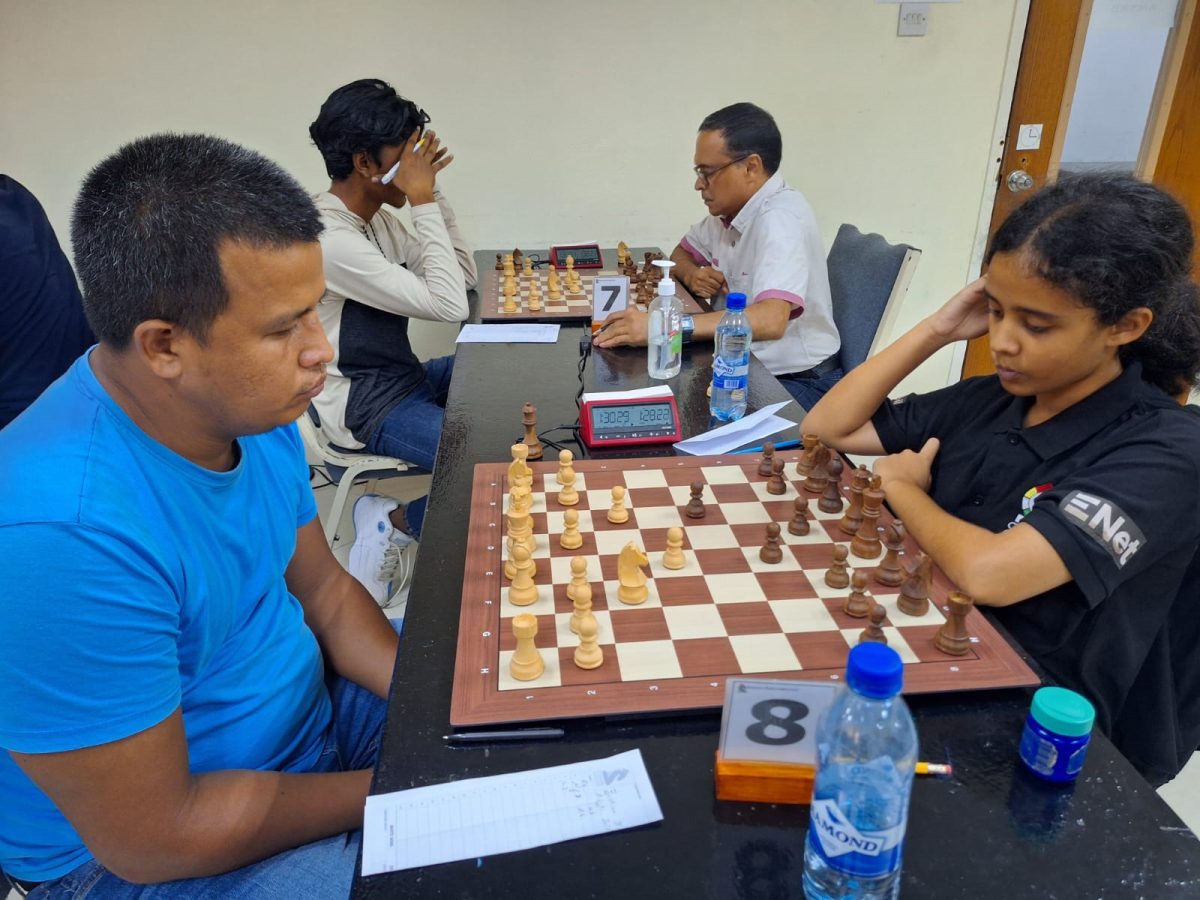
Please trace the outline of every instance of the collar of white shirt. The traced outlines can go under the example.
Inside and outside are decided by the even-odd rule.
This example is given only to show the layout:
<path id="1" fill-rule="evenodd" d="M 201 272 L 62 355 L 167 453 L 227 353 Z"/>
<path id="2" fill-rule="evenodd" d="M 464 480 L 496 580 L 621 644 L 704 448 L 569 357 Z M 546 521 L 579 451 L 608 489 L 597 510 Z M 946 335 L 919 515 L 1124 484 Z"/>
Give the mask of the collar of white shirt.
<path id="1" fill-rule="evenodd" d="M 744 233 L 747 226 L 756 218 L 765 202 L 773 195 L 787 188 L 786 183 L 778 170 L 751 197 L 733 219 L 726 223 L 727 227 L 732 227 L 740 234 Z"/>

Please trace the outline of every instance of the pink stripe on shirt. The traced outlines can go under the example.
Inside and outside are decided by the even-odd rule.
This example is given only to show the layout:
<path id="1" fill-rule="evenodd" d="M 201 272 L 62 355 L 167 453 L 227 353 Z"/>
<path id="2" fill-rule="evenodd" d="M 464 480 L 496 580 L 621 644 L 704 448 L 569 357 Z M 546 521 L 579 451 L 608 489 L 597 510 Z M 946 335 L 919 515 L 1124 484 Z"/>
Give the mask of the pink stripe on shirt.
<path id="1" fill-rule="evenodd" d="M 698 265 L 705 266 L 713 265 L 711 261 L 689 243 L 686 237 L 680 239 L 680 246 L 695 260 Z"/>
<path id="2" fill-rule="evenodd" d="M 765 299 L 781 299 L 794 306 L 789 315 L 789 320 L 796 318 L 803 314 L 805 306 L 805 302 L 803 298 L 793 293 L 779 289 L 767 289 L 760 292 L 753 298 L 753 302 L 756 303 Z"/>

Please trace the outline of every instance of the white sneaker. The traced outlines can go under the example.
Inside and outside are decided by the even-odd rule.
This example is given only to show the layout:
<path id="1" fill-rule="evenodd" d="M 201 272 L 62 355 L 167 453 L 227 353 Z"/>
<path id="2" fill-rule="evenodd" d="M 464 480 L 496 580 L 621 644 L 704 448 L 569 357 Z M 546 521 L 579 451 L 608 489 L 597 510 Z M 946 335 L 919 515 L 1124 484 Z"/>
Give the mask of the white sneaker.
<path id="1" fill-rule="evenodd" d="M 381 607 L 385 607 L 395 591 L 393 583 L 399 570 L 405 580 L 410 575 L 411 565 L 405 562 L 404 547 L 415 542 L 415 538 L 393 527 L 389 514 L 400 505 L 395 499 L 375 494 L 366 494 L 355 502 L 353 510 L 355 537 L 349 556 L 349 571 L 362 584 Z"/>

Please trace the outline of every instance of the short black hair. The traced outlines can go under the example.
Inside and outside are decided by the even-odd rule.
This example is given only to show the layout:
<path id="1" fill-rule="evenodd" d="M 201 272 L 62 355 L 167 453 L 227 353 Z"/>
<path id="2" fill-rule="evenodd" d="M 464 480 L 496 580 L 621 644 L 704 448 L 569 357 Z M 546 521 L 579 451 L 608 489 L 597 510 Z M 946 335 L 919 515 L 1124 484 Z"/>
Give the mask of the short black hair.
<path id="1" fill-rule="evenodd" d="M 310 137 L 322 155 L 328 175 L 333 181 L 341 181 L 353 172 L 353 154 L 366 151 L 376 163 L 381 163 L 379 151 L 382 147 L 405 143 L 413 133 L 430 121 L 428 115 L 413 102 L 401 96 L 388 84 L 380 79 L 361 79 L 339 88 L 330 95 L 321 107 L 317 118 L 309 127 Z"/>
<path id="2" fill-rule="evenodd" d="M 720 131 L 731 155 L 737 157 L 757 154 L 762 160 L 764 168 L 768 175 L 773 175 L 779 168 L 782 156 L 782 138 L 774 117 L 753 103 L 741 102 L 723 108 L 707 116 L 700 125 L 699 131 Z"/>
<path id="3" fill-rule="evenodd" d="M 279 166 L 253 151 L 214 136 L 189 134 L 159 134 L 129 143 L 96 166 L 87 176 L 76 201 L 71 226 L 76 268 L 82 285 L 86 317 L 98 339 L 118 350 L 126 349 L 139 322 L 158 318 L 177 324 L 203 342 L 214 319 L 226 309 L 229 299 L 217 251 L 224 241 L 244 242 L 253 246 L 277 248 L 317 241 L 322 227 L 318 211 L 300 184 Z"/>
<path id="4" fill-rule="evenodd" d="M 1020 254 L 1032 273 L 1073 296 L 1081 304 L 1093 310 L 1102 325 L 1113 325 L 1134 309 L 1145 306 L 1155 314 L 1152 323 L 1140 339 L 1121 348 L 1122 361 L 1140 360 L 1143 379 L 1173 395 L 1194 386 L 1200 366 L 1200 291 L 1190 278 L 1194 236 L 1187 212 L 1178 201 L 1159 188 L 1127 175 L 1101 173 L 1065 176 L 1036 193 L 1008 216 L 993 238 L 985 259 L 988 263 L 998 253 Z"/>

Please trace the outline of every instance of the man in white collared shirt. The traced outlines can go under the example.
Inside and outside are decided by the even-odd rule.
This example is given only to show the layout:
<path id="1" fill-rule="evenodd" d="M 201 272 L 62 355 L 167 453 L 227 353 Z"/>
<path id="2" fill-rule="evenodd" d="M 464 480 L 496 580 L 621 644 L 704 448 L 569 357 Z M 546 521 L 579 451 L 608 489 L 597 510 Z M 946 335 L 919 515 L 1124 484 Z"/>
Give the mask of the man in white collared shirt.
<path id="1" fill-rule="evenodd" d="M 841 341 L 834 324 L 825 256 L 813 210 L 799 191 L 787 185 L 778 170 L 782 153 L 781 133 L 769 113 L 751 103 L 738 103 L 711 114 L 700 124 L 695 153 L 696 188 L 710 214 L 691 228 L 673 252 L 674 274 L 694 295 L 713 299 L 720 306 L 727 291 L 747 295 L 747 314 L 754 332 L 753 351 L 806 410 L 842 376 L 836 360 Z M 599 347 L 646 344 L 646 314 L 630 309 L 610 317 L 596 342 Z M 711 339 L 722 312 L 695 315 L 685 326 L 685 339 Z"/>

